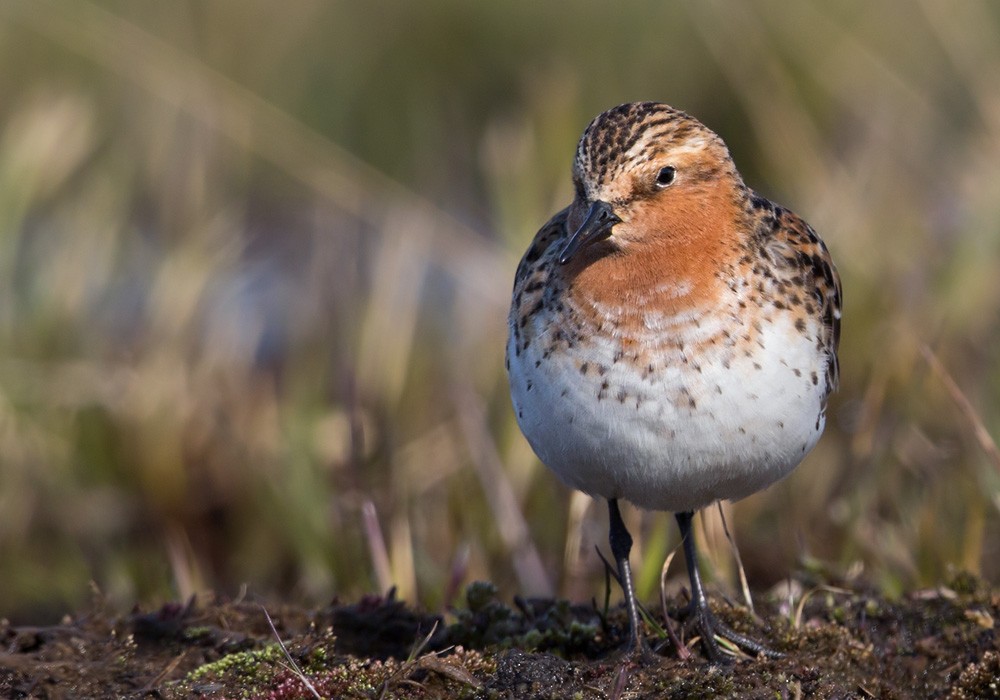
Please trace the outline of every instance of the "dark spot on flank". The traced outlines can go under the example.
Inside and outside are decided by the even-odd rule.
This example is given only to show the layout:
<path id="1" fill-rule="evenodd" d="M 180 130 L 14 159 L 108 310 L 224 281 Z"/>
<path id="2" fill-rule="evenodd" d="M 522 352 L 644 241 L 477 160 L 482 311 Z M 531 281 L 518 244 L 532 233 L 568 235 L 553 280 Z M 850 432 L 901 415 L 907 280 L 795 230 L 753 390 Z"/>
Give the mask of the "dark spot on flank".
<path id="1" fill-rule="evenodd" d="M 526 391 L 531 391 L 533 387 L 533 382 L 529 380 L 526 384 Z"/>
<path id="2" fill-rule="evenodd" d="M 583 362 L 580 367 L 580 372 L 582 375 L 586 375 L 589 369 L 589 363 L 587 362 Z"/>
<path id="3" fill-rule="evenodd" d="M 625 390 L 620 390 L 617 395 L 617 398 L 620 403 L 624 404 L 624 403 L 627 398 L 627 394 Z"/>
<path id="4" fill-rule="evenodd" d="M 805 332 L 806 326 L 805 320 L 802 318 L 798 318 L 795 322 L 795 327 L 797 331 L 801 332 Z"/>
<path id="5" fill-rule="evenodd" d="M 814 386 L 818 385 L 818 377 L 817 372 L 813 371 L 810 376 L 812 383 Z"/>
<path id="6" fill-rule="evenodd" d="M 802 373 L 800 369 L 796 368 L 792 370 L 794 371 L 793 372 L 796 377 L 801 377 Z"/>

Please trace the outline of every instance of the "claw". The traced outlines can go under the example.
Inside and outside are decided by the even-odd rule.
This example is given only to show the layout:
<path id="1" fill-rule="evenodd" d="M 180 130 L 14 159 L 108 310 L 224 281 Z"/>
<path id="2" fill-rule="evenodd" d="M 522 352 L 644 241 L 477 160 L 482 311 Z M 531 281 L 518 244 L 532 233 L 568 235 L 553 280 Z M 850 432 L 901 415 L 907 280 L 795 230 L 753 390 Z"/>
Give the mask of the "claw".
<path id="1" fill-rule="evenodd" d="M 717 640 L 721 638 L 730 642 L 740 649 L 756 656 L 765 656 L 769 658 L 781 658 L 782 654 L 757 641 L 735 631 L 718 619 L 711 611 L 699 573 L 696 548 L 691 527 L 692 523 L 693 513 L 688 512 L 675 514 L 682 535 L 691 585 L 692 597 L 688 607 L 681 616 L 685 621 L 698 631 L 707 657 L 713 663 L 725 663 L 729 660 L 724 654 Z"/>

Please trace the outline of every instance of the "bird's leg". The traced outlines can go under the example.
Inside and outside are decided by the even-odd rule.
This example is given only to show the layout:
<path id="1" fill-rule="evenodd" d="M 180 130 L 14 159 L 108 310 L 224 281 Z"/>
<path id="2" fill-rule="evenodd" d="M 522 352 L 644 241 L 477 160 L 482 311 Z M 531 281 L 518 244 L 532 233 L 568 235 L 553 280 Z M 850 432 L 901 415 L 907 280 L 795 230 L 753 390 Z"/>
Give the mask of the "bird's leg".
<path id="1" fill-rule="evenodd" d="M 781 653 L 772 650 L 760 643 L 736 632 L 720 621 L 711 612 L 699 572 L 696 548 L 692 526 L 693 512 L 676 513 L 676 518 L 680 529 L 691 586 L 691 600 L 684 617 L 699 631 L 708 659 L 713 662 L 721 662 L 725 660 L 716 639 L 718 637 L 728 640 L 749 653 L 775 658 L 782 657 Z"/>
<path id="2" fill-rule="evenodd" d="M 645 652 L 646 648 L 640 633 L 640 622 L 629 559 L 629 556 L 633 541 L 622 519 L 616 499 L 609 499 L 610 531 L 609 540 L 612 553 L 616 561 L 621 585 L 624 592 L 629 620 L 629 640 L 627 649 L 628 653 Z"/>

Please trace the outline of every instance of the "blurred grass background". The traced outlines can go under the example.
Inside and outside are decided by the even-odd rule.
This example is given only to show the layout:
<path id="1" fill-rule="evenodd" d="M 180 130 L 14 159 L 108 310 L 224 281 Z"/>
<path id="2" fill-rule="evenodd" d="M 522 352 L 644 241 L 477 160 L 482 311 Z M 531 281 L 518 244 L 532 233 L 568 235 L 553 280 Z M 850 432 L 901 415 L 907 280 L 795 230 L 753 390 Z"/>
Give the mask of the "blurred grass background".
<path id="1" fill-rule="evenodd" d="M 810 562 L 864 575 L 891 593 L 939 582 L 953 566 L 1000 577 L 1000 472 L 987 447 L 1000 422 L 1000 11 L 992 2 L 678 2 L 606 3 L 332 2 L 11 1 L 0 5 L 0 613 L 23 622 L 49 620 L 88 600 L 90 582 L 119 607 L 211 590 L 291 596 L 312 603 L 398 586 L 404 598 L 438 609 L 471 579 L 493 579 L 505 595 L 558 593 L 585 600 L 602 594 L 603 571 L 592 547 L 606 548 L 606 508 L 567 490 L 535 460 L 512 419 L 502 362 L 506 311 L 515 263 L 540 224 L 571 199 L 569 171 L 576 139 L 592 115 L 623 101 L 659 99 L 689 111 L 724 136 L 749 184 L 805 216 L 828 241 L 845 282 L 842 381 L 822 443 L 789 480 L 728 509 L 752 586 L 765 588 Z M 671 516 L 627 509 L 643 599 L 654 597 L 663 556 L 678 542 Z M 722 588 L 732 583 L 731 556 L 712 511 L 704 521 L 710 569 Z"/>

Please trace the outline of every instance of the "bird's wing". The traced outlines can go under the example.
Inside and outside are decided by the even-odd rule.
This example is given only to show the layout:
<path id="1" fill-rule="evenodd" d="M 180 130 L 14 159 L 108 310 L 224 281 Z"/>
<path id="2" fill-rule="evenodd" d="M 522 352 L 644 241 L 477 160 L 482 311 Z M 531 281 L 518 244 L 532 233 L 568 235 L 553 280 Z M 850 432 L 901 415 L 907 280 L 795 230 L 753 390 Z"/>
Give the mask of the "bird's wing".
<path id="1" fill-rule="evenodd" d="M 786 279 L 799 283 L 812 297 L 813 304 L 806 304 L 806 311 L 821 321 L 821 329 L 818 342 L 828 355 L 827 376 L 827 392 L 835 391 L 839 383 L 839 363 L 837 354 L 840 340 L 842 293 L 840 278 L 827 247 L 812 227 L 796 214 L 780 206 L 771 204 L 768 211 L 763 214 L 759 228 L 764 234 L 764 248 L 778 267 L 786 272 Z"/>

